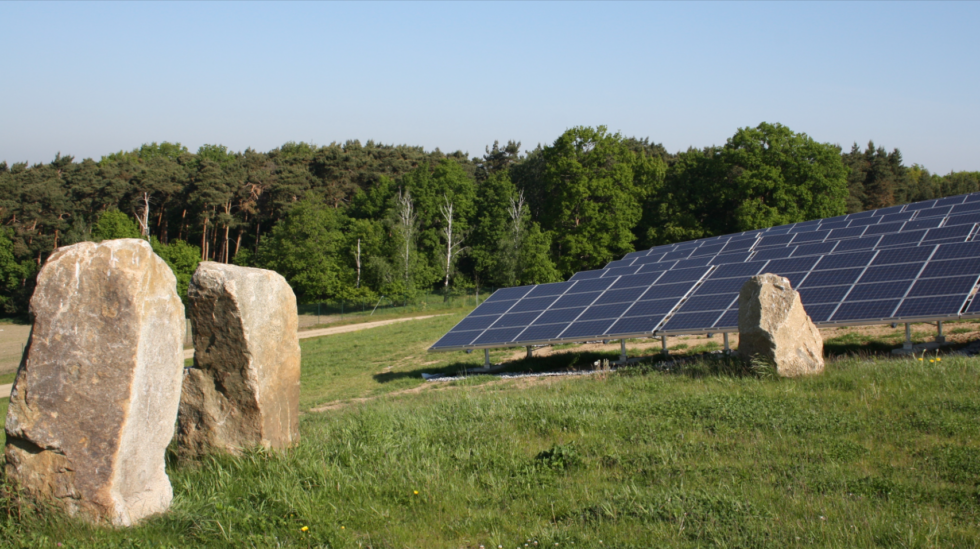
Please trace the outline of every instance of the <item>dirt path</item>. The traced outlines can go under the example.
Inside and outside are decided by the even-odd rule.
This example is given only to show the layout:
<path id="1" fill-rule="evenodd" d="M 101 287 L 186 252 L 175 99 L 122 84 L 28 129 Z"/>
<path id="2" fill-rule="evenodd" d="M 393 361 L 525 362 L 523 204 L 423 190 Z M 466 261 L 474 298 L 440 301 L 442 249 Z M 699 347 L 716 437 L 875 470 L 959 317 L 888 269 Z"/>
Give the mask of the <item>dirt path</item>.
<path id="1" fill-rule="evenodd" d="M 7 324 L 0 324 L 0 374 L 3 374 L 16 371 L 22 357 L 23 351 L 31 330 L 31 325 Z"/>
<path id="2" fill-rule="evenodd" d="M 298 335 L 299 339 L 305 339 L 337 334 L 357 331 L 408 321 L 426 319 L 446 315 L 427 315 L 420 316 L 387 320 L 374 322 L 362 323 L 314 330 L 300 331 Z M 191 359 L 194 355 L 194 349 L 184 349 L 184 359 Z"/>

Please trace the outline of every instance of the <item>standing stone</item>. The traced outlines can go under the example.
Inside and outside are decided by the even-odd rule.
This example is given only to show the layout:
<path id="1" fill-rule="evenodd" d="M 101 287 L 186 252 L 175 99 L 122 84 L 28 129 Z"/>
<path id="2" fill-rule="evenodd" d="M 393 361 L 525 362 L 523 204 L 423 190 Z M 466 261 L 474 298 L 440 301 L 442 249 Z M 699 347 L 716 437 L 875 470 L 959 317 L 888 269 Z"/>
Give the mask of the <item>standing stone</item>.
<path id="1" fill-rule="evenodd" d="M 144 240 L 122 239 L 96 243 L 86 242 L 57 249 L 41 269 L 30 307 L 35 323 L 12 390 L 6 421 L 6 475 L 16 486 L 38 500 L 54 502 L 72 515 L 91 521 L 128 527 L 148 515 L 168 510 L 173 493 L 165 469 L 165 449 L 173 436 L 181 385 L 184 312 L 172 271 Z"/>
<path id="2" fill-rule="evenodd" d="M 788 377 L 820 373 L 824 370 L 823 343 L 819 331 L 805 312 L 798 292 L 792 289 L 790 282 L 787 278 L 768 273 L 753 277 L 743 285 L 739 297 L 739 353 L 744 360 L 759 357 L 775 364 L 778 375 Z"/>
<path id="3" fill-rule="evenodd" d="M 298 404 L 300 385 L 300 350 L 298 342 L 298 321 L 295 295 L 283 277 L 273 271 L 202 261 L 191 280 L 188 292 L 195 350 L 195 365 L 184 377 L 178 424 L 179 452 L 187 458 L 217 451 L 238 454 L 241 450 L 258 446 L 269 448 L 288 448 L 298 443 Z"/>

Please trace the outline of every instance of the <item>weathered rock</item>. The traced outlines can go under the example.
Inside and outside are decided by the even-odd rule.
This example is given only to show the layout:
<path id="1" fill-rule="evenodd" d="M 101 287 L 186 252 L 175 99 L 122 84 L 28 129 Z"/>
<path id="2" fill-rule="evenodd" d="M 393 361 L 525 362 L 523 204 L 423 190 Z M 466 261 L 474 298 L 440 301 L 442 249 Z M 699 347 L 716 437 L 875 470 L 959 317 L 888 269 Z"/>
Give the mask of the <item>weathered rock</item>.
<path id="1" fill-rule="evenodd" d="M 789 279 L 768 273 L 753 277 L 743 285 L 739 297 L 739 353 L 744 359 L 761 358 L 774 364 L 779 375 L 789 377 L 822 372 L 824 367 L 823 354 L 823 342 L 818 330 L 804 310 L 799 293 L 792 289 Z"/>
<path id="2" fill-rule="evenodd" d="M 298 321 L 295 295 L 283 277 L 272 271 L 203 261 L 192 278 L 188 292 L 195 347 L 195 367 L 189 370 L 184 379 L 178 422 L 179 451 L 185 458 L 218 451 L 236 454 L 244 449 L 260 446 L 267 448 L 285 448 L 298 444 L 298 404 L 300 384 L 300 350 L 298 342 Z"/>
<path id="3" fill-rule="evenodd" d="M 177 294 L 175 275 L 146 242 L 134 238 L 93 243 L 85 242 L 55 250 L 40 271 L 31 304 L 33 329 L 13 388 L 6 420 L 6 476 L 36 499 L 51 501 L 72 514 L 93 522 L 107 521 L 115 525 L 130 525 L 148 515 L 167 510 L 172 499 L 172 489 L 165 471 L 165 449 L 173 436 L 181 385 L 184 308 Z"/>

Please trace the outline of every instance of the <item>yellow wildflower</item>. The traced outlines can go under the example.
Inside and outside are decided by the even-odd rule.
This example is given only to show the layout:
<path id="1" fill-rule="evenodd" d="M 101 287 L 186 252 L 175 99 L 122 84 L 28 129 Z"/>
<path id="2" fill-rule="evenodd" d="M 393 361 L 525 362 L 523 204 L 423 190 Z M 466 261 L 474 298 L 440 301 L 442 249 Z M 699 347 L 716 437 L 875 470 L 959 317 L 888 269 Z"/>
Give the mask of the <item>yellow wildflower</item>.
<path id="1" fill-rule="evenodd" d="M 308 526 L 303 526 L 301 529 L 302 532 L 305 532 L 309 530 Z"/>

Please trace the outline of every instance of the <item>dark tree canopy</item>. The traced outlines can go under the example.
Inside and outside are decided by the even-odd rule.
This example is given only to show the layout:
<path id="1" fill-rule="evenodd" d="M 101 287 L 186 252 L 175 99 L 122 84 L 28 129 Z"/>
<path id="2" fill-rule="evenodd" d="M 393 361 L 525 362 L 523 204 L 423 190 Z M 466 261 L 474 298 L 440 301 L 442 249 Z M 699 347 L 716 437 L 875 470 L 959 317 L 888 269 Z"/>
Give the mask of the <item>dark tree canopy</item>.
<path id="1" fill-rule="evenodd" d="M 739 129 L 724 145 L 672 153 L 648 138 L 626 137 L 602 127 L 572 127 L 551 143 L 522 151 L 520 141 L 494 142 L 480 158 L 414 146 L 352 141 L 321 146 L 292 141 L 270 151 L 232 151 L 220 144 L 207 144 L 192 152 L 179 143 L 155 142 L 93 160 L 58 154 L 49 164 L 0 163 L 0 305 L 6 314 L 24 314 L 37 271 L 55 248 L 82 241 L 124 237 L 147 238 L 176 274 L 182 296 L 197 263 L 203 259 L 272 268 L 285 275 L 302 301 L 395 297 L 483 285 L 500 286 L 557 281 L 581 269 L 596 268 L 631 251 L 656 245 L 980 190 L 979 172 L 960 172 L 939 176 L 918 165 L 906 167 L 898 149 L 888 152 L 872 143 L 842 154 L 838 146 L 818 142 L 777 123 Z M 452 206 L 452 243 L 445 211 Z"/>

